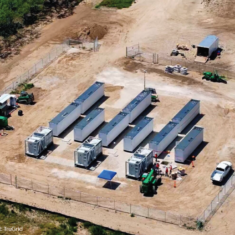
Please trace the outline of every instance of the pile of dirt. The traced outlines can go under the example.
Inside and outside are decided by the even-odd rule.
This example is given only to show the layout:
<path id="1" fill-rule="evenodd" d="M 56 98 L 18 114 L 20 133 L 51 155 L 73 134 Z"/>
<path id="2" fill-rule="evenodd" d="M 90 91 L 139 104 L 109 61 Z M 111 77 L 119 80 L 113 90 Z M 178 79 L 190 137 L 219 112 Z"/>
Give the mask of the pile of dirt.
<path id="1" fill-rule="evenodd" d="M 96 24 L 91 24 L 93 25 L 86 26 L 81 29 L 78 33 L 78 38 L 83 40 L 86 39 L 90 39 L 95 40 L 97 36 L 99 38 L 97 39 L 102 39 L 107 33 L 108 31 L 106 26 L 104 26 Z"/>
<path id="2" fill-rule="evenodd" d="M 204 0 L 205 7 L 207 10 L 215 15 L 220 17 L 234 19 L 235 11 L 235 0 Z"/>

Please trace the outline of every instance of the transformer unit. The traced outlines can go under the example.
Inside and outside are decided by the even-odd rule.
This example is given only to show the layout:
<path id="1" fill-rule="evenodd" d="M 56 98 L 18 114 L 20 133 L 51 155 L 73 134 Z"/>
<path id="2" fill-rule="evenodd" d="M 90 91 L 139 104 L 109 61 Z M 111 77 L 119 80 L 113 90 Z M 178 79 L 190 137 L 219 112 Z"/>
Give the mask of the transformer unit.
<path id="1" fill-rule="evenodd" d="M 81 121 L 74 127 L 74 140 L 77 141 L 84 141 L 84 139 L 88 137 L 92 132 L 104 122 L 104 109 L 100 108 L 97 108 L 92 111 Z"/>
<path id="2" fill-rule="evenodd" d="M 25 154 L 33 156 L 38 157 L 49 145 L 53 143 L 53 136 L 52 129 L 51 129 L 47 127 L 39 127 L 34 133 L 25 140 Z"/>
<path id="3" fill-rule="evenodd" d="M 143 148 L 139 148 L 134 154 L 126 163 L 126 177 L 130 177 L 132 178 L 139 179 L 145 171 L 147 171 L 153 164 L 153 151 L 148 149 Z"/>
<path id="4" fill-rule="evenodd" d="M 124 150 L 127 151 L 131 152 L 147 137 L 153 130 L 153 118 L 145 117 L 125 136 L 124 141 Z"/>
<path id="5" fill-rule="evenodd" d="M 87 168 L 101 153 L 102 155 L 102 140 L 93 137 L 89 137 L 82 145 L 75 150 L 74 155 L 74 160 L 75 166 L 79 166 Z"/>
<path id="6" fill-rule="evenodd" d="M 203 135 L 204 129 L 201 127 L 199 127 L 195 126 L 178 144 L 175 148 L 175 161 L 183 163 L 196 148 L 200 145 L 203 140 Z"/>
<path id="7" fill-rule="evenodd" d="M 166 148 L 178 135 L 178 125 L 180 124 L 173 122 L 169 122 L 153 139 L 149 144 L 149 148 L 154 150 L 154 153 L 155 151 L 157 155 L 160 155 Z"/>
<path id="8" fill-rule="evenodd" d="M 81 114 L 83 114 L 93 105 L 103 96 L 104 96 L 104 83 L 100 82 L 96 82 L 91 86 L 81 95 L 77 98 L 74 102 L 80 105 L 81 105 Z"/>
<path id="9" fill-rule="evenodd" d="M 58 136 L 75 121 L 80 116 L 81 112 L 81 105 L 78 104 L 73 102 L 69 105 L 53 119 L 49 122 L 49 126 L 53 131 L 53 136 Z"/>
<path id="10" fill-rule="evenodd" d="M 179 133 L 183 131 L 188 124 L 200 113 L 200 101 L 198 100 L 191 99 L 177 114 L 172 120 L 172 122 L 175 122 L 179 124 L 178 128 L 179 132 Z"/>
<path id="11" fill-rule="evenodd" d="M 128 127 L 129 123 L 129 114 L 127 113 L 121 112 L 115 116 L 110 122 L 103 127 L 99 133 L 99 138 L 102 139 L 102 145 L 107 147 L 122 131 Z"/>
<path id="12" fill-rule="evenodd" d="M 143 90 L 140 94 L 127 105 L 122 111 L 129 114 L 129 123 L 131 123 L 147 108 L 151 103 L 151 91 L 149 90 Z"/>

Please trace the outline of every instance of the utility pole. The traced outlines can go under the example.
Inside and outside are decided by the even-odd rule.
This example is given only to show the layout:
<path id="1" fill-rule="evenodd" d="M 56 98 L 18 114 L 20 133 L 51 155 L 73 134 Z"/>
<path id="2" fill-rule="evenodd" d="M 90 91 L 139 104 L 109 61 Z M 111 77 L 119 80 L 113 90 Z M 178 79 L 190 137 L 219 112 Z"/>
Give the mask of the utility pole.
<path id="1" fill-rule="evenodd" d="M 144 72 L 144 91 L 146 87 L 145 74 L 147 71 L 146 70 L 142 71 Z"/>

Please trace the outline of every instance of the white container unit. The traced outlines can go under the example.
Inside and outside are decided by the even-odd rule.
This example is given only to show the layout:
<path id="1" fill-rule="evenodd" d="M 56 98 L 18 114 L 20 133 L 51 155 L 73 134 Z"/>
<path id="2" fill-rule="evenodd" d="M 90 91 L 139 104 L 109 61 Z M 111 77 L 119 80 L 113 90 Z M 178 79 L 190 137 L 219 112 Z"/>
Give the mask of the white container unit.
<path id="1" fill-rule="evenodd" d="M 102 140 L 93 137 L 89 137 L 82 145 L 75 150 L 74 155 L 74 160 L 75 166 L 79 166 L 87 168 L 101 153 L 102 155 Z"/>
<path id="2" fill-rule="evenodd" d="M 200 145 L 203 140 L 203 135 L 204 129 L 201 127 L 199 127 L 195 126 L 178 144 L 175 148 L 175 161 L 183 163 L 196 148 Z"/>
<path id="3" fill-rule="evenodd" d="M 103 127 L 99 133 L 99 138 L 102 139 L 102 145 L 107 147 L 122 131 L 128 127 L 129 123 L 129 114 L 127 113 L 121 112 L 113 118 L 110 122 Z"/>
<path id="4" fill-rule="evenodd" d="M 104 122 L 104 109 L 100 108 L 97 108 L 92 111 L 81 121 L 74 127 L 74 140 L 77 141 L 84 141 L 84 139 L 88 137 L 92 132 Z"/>
<path id="5" fill-rule="evenodd" d="M 153 130 L 153 118 L 145 117 L 125 136 L 124 141 L 124 150 L 127 151 L 131 152 L 147 137 Z"/>
<path id="6" fill-rule="evenodd" d="M 178 123 L 179 125 L 178 127 L 179 133 L 183 131 L 188 124 L 200 113 L 200 101 L 198 100 L 191 99 L 176 115 L 172 120 L 172 122 Z"/>
<path id="7" fill-rule="evenodd" d="M 33 156 L 38 157 L 49 145 L 53 143 L 53 136 L 52 129 L 51 129 L 47 127 L 39 127 L 34 133 L 25 140 L 25 154 Z"/>
<path id="8" fill-rule="evenodd" d="M 104 83 L 100 82 L 96 82 L 91 86 L 81 95 L 73 102 L 77 103 L 81 105 L 81 114 L 83 114 L 93 105 L 102 97 L 104 96 Z"/>
<path id="9" fill-rule="evenodd" d="M 139 179 L 145 171 L 147 171 L 153 164 L 153 151 L 148 149 L 143 148 L 139 148 L 134 154 L 126 163 L 126 177 L 130 177 L 132 178 Z"/>
<path id="10" fill-rule="evenodd" d="M 122 111 L 126 113 L 129 113 L 129 123 L 131 123 L 147 108 L 151 103 L 151 91 L 147 91 L 143 90 L 140 94 L 127 105 Z"/>
<path id="11" fill-rule="evenodd" d="M 78 104 L 73 102 L 68 106 L 53 119 L 49 122 L 49 126 L 53 131 L 53 136 L 58 136 L 75 121 L 80 116 L 81 112 L 81 105 Z"/>
<path id="12" fill-rule="evenodd" d="M 178 124 L 173 122 L 169 122 L 153 139 L 149 144 L 149 148 L 154 150 L 153 151 L 158 155 L 160 155 L 170 144 L 178 135 Z"/>
<path id="13" fill-rule="evenodd" d="M 197 56 L 210 57 L 213 53 L 214 52 L 218 49 L 219 45 L 219 38 L 214 35 L 208 35 L 197 47 Z"/>

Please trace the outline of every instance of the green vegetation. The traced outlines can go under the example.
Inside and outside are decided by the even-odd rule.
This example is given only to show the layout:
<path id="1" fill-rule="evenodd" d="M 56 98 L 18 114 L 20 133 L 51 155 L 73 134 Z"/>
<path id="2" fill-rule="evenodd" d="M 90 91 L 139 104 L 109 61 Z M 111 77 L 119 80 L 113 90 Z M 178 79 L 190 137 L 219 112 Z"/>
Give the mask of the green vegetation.
<path id="1" fill-rule="evenodd" d="M 73 7 L 82 0 L 0 0 L 0 36 L 7 37 L 16 34 L 18 30 L 24 27 L 32 24 L 36 22 L 40 18 L 46 15 L 50 12 L 53 7 L 54 9 L 61 8 L 66 8 L 72 11 Z"/>
<path id="2" fill-rule="evenodd" d="M 81 222 L 74 218 L 69 218 L 65 216 L 47 212 L 43 210 L 39 210 L 22 204 L 15 203 L 11 203 L 4 201 L 0 200 L 0 227 L 16 227 L 23 228 L 23 233 L 27 235 L 72 235 L 77 234 L 78 226 L 80 230 L 81 229 L 89 230 L 91 235 L 128 235 L 125 233 L 104 228 L 100 226 L 95 225 L 89 222 Z M 7 235 L 10 233 L 7 231 L 0 231 L 0 235 Z M 11 235 L 16 235 L 21 233 L 15 232 L 11 232 Z"/>
<path id="3" fill-rule="evenodd" d="M 20 94 L 21 91 L 26 91 L 34 87 L 34 84 L 32 83 L 23 83 L 19 84 L 17 88 L 15 90 L 11 91 L 11 94 Z"/>
<path id="4" fill-rule="evenodd" d="M 130 7 L 134 1 L 135 0 L 103 0 L 100 4 L 96 5 L 96 8 L 98 8 L 102 6 L 109 7 L 114 7 L 119 9 L 126 8 Z"/>

